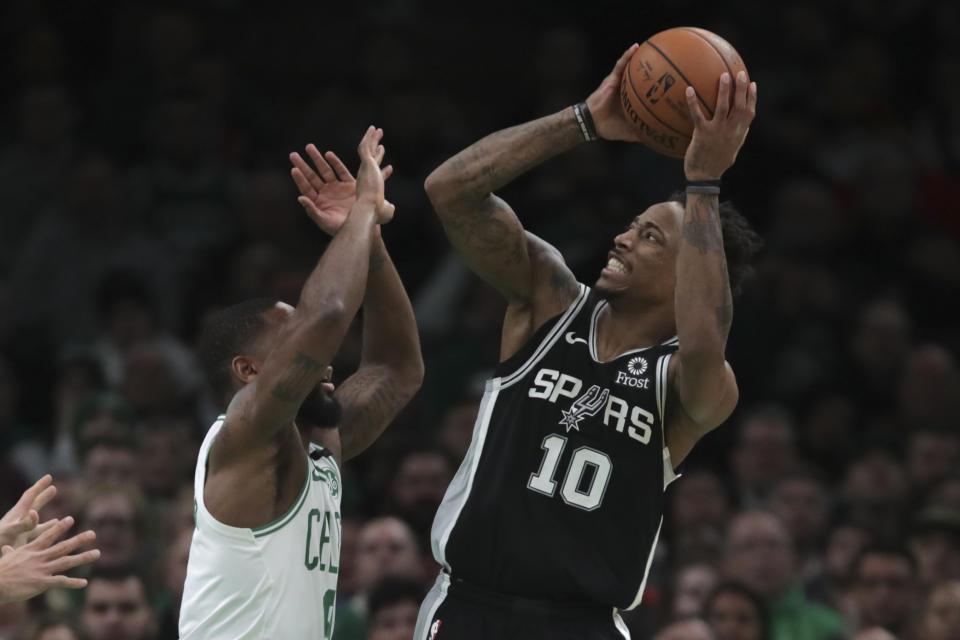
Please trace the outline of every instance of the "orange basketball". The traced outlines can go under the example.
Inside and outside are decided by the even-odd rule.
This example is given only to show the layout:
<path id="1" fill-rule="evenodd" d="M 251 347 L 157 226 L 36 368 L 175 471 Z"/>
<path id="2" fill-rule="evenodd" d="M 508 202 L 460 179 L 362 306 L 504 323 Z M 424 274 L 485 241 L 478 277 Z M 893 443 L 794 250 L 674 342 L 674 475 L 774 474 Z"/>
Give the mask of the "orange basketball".
<path id="1" fill-rule="evenodd" d="M 657 152 L 674 157 L 683 157 L 691 138 L 694 126 L 688 110 L 685 96 L 686 86 L 693 86 L 705 117 L 712 118 L 716 105 L 720 75 L 725 71 L 731 74 L 731 90 L 738 71 L 747 71 L 737 51 L 724 39 L 709 31 L 694 27 L 677 27 L 657 33 L 643 42 L 631 58 L 623 74 L 620 87 L 621 105 L 626 115 L 636 126 L 643 143 Z"/>

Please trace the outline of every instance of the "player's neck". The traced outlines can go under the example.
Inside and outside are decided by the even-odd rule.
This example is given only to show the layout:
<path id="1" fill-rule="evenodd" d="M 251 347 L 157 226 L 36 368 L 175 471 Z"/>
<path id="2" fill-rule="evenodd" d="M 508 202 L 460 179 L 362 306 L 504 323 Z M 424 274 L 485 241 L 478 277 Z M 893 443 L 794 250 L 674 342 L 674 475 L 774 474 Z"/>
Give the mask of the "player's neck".
<path id="1" fill-rule="evenodd" d="M 608 305 L 601 311 L 597 326 L 597 354 L 601 360 L 606 361 L 628 351 L 660 344 L 676 334 L 673 305 L 633 305 L 625 301 L 610 300 Z"/>

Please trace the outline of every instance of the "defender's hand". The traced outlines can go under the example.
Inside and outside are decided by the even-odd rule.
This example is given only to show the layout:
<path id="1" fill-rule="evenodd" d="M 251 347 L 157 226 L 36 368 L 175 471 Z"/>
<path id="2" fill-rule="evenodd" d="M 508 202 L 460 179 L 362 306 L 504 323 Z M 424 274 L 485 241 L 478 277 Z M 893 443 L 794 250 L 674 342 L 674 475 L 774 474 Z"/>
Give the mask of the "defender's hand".
<path id="1" fill-rule="evenodd" d="M 44 529 L 38 530 L 39 516 L 38 512 L 56 495 L 56 489 L 52 484 L 52 477 L 48 474 L 41 478 L 31 487 L 24 492 L 19 500 L 0 520 L 0 547 L 7 545 L 14 547 L 20 547 L 29 540 L 42 533 Z M 48 527 L 50 523 L 45 523 L 39 527 Z"/>
<path id="2" fill-rule="evenodd" d="M 0 603 L 25 600 L 56 586 L 72 588 L 81 588 L 87 585 L 86 579 L 72 578 L 61 574 L 75 567 L 95 561 L 100 555 L 99 550 L 95 549 L 76 554 L 71 553 L 94 540 L 94 531 L 86 531 L 56 544 L 57 540 L 73 526 L 73 517 L 48 522 L 44 533 L 32 541 L 17 549 L 7 545 L 2 547 L 0 561 Z"/>
<path id="3" fill-rule="evenodd" d="M 611 73 L 604 79 L 600 85 L 586 100 L 588 108 L 591 113 L 598 135 L 602 138 L 609 140 L 640 141 L 640 136 L 635 126 L 629 121 L 624 113 L 620 103 L 620 88 L 622 76 L 633 53 L 639 48 L 639 44 L 634 43 L 628 48 L 615 65 Z"/>
<path id="4" fill-rule="evenodd" d="M 361 162 L 357 180 L 357 201 L 366 202 L 374 206 L 376 213 L 376 220 L 378 224 L 385 224 L 391 220 L 395 209 L 394 205 L 385 199 L 385 189 L 383 173 L 380 166 L 385 154 L 385 148 L 380 142 L 383 136 L 383 130 L 370 126 L 357 148 Z"/>
<path id="5" fill-rule="evenodd" d="M 730 104 L 731 78 L 726 72 L 720 76 L 717 106 L 713 118 L 708 120 L 704 117 L 692 87 L 686 89 L 686 100 L 695 126 L 693 135 L 684 158 L 684 169 L 688 180 L 719 179 L 725 170 L 732 166 L 744 142 L 755 113 L 757 98 L 757 86 L 754 81 L 748 85 L 746 74 L 741 71 L 736 78 L 736 86 L 732 108 Z"/>
<path id="6" fill-rule="evenodd" d="M 325 232 L 332 236 L 339 230 L 356 198 L 356 180 L 340 159 L 331 151 L 321 154 L 315 145 L 311 143 L 304 149 L 316 168 L 312 168 L 299 153 L 294 152 L 289 155 L 292 164 L 291 175 L 301 194 L 297 199 L 313 221 Z M 382 168 L 382 176 L 385 181 L 393 172 L 392 165 Z"/>

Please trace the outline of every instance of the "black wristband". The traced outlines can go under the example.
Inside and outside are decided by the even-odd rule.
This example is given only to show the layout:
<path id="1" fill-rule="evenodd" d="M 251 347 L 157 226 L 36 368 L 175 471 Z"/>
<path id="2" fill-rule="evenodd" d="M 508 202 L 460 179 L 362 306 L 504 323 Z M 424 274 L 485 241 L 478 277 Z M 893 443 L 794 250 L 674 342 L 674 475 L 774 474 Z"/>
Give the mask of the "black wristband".
<path id="1" fill-rule="evenodd" d="M 583 136 L 586 141 L 593 141 L 599 138 L 591 114 L 585 101 L 573 106 L 575 116 L 579 127 Z"/>
<path id="2" fill-rule="evenodd" d="M 713 180 L 687 180 L 685 186 L 685 192 L 688 194 L 713 195 L 719 195 L 721 191 L 721 179 Z"/>

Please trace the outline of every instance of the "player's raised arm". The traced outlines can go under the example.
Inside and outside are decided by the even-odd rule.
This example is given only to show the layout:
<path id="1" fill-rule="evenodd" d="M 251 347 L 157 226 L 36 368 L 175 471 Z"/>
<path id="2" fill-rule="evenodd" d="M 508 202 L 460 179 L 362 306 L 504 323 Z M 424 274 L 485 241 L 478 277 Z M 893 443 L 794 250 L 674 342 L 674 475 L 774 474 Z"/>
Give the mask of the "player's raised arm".
<path id="1" fill-rule="evenodd" d="M 748 85 L 746 75 L 742 73 L 735 79 L 736 85 L 732 106 L 729 98 L 734 80 L 725 72 L 721 77 L 716 109 L 713 119 L 707 120 L 701 111 L 691 88 L 687 90 L 687 100 L 695 125 L 693 137 L 685 156 L 684 167 L 688 183 L 681 241 L 678 255 L 675 300 L 676 324 L 680 347 L 677 362 L 671 374 L 685 419 L 678 422 L 686 427 L 667 434 L 674 463 L 682 460 L 700 437 L 723 422 L 732 412 L 738 400 L 736 380 L 724 354 L 733 315 L 732 299 L 719 214 L 719 187 L 713 185 L 734 162 L 755 114 L 757 94 L 755 82 Z"/>
<path id="2" fill-rule="evenodd" d="M 340 426 L 340 450 L 334 453 L 346 461 L 371 445 L 420 387 L 424 368 L 415 318 L 410 301 L 381 236 L 376 232 L 371 249 L 366 291 L 363 301 L 363 342 L 360 367 L 336 391 L 335 395 L 344 410 Z M 314 145 L 308 145 L 306 151 L 315 166 L 316 171 L 298 154 L 291 154 L 293 177 L 302 194 L 299 200 L 313 220 L 328 234 L 337 235 L 355 194 L 355 180 L 345 165 L 331 151 L 322 156 Z M 392 166 L 383 168 L 384 179 L 392 173 Z"/>
<path id="3" fill-rule="evenodd" d="M 264 360 L 261 371 L 254 371 L 249 360 L 234 359 L 234 370 L 240 378 L 253 381 L 235 395 L 228 409 L 226 423 L 246 433 L 269 439 L 280 429 L 291 424 L 305 398 L 319 383 L 360 305 L 366 287 L 371 242 L 378 223 L 388 222 L 393 214 L 393 205 L 384 200 L 384 184 L 380 166 L 384 153 L 381 130 L 369 127 L 358 148 L 361 161 L 357 185 L 357 197 L 342 227 L 331 242 L 305 284 L 296 308 L 280 328 L 272 349 Z"/>
<path id="4" fill-rule="evenodd" d="M 617 62 L 613 70 L 586 102 L 589 113 L 570 107 L 552 115 L 491 134 L 463 150 L 439 166 L 426 179 L 425 188 L 451 242 L 476 273 L 504 294 L 512 305 L 541 304 L 534 296 L 545 290 L 553 293 L 542 302 L 556 312 L 563 309 L 577 294 L 576 280 L 554 248 L 524 230 L 514 211 L 493 192 L 544 161 L 583 142 L 587 136 L 613 139 L 636 140 L 636 134 L 621 114 L 617 102 L 617 91 L 623 70 L 637 45 L 632 45 Z M 589 112 L 593 113 L 597 131 L 591 131 L 585 119 L 590 120 Z"/>

